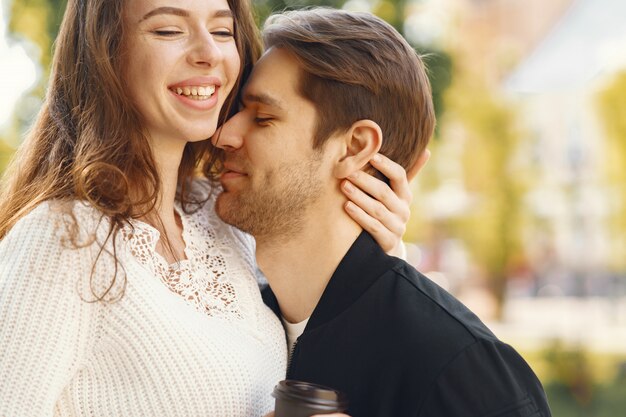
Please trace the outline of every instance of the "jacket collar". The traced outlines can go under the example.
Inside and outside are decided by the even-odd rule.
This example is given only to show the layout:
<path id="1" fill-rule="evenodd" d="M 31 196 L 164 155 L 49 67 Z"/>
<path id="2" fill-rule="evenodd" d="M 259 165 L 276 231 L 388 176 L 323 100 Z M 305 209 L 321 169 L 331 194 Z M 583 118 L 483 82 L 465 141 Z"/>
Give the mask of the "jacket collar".
<path id="1" fill-rule="evenodd" d="M 348 308 L 361 297 L 374 282 L 386 271 L 390 269 L 397 260 L 384 252 L 369 233 L 363 231 L 354 242 L 334 272 L 308 322 L 305 331 L 311 330 L 328 322 Z M 280 317 L 280 310 L 275 296 L 269 287 L 263 291 L 263 298 L 266 304 Z"/>

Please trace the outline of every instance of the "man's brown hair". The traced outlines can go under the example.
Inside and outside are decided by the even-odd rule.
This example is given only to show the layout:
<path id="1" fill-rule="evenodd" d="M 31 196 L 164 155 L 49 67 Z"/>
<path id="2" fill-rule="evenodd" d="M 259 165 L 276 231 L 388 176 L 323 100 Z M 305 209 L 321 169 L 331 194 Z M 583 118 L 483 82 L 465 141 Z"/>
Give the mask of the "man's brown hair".
<path id="1" fill-rule="evenodd" d="M 286 12 L 270 16 L 264 25 L 263 34 L 266 48 L 276 47 L 288 51 L 299 63 L 301 70 L 299 93 L 316 106 L 318 117 L 313 147 L 320 148 L 332 134 L 345 131 L 356 121 L 366 119 L 376 122 L 382 130 L 383 138 L 380 152 L 398 163 L 407 169 L 413 165 L 433 134 L 435 120 L 431 89 L 423 62 L 417 53 L 393 27 L 381 19 L 371 14 L 321 8 Z"/>

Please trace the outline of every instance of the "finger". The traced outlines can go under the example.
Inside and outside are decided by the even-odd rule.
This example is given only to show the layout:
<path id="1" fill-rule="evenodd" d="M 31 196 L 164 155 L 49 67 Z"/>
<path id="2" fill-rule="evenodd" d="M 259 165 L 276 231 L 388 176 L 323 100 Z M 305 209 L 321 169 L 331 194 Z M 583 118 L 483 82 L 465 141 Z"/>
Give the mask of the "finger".
<path id="1" fill-rule="evenodd" d="M 410 201 L 399 197 L 386 183 L 371 175 L 362 171 L 355 171 L 347 179 L 369 198 L 373 202 L 376 201 L 382 203 L 390 212 L 395 213 L 404 221 L 407 221 L 410 215 Z M 373 203 L 366 205 L 361 207 L 371 212 L 370 209 Z M 346 193 L 350 191 L 342 187 Z M 361 206 L 361 201 L 357 202 Z"/>
<path id="2" fill-rule="evenodd" d="M 412 196 L 405 169 L 400 165 L 385 156 L 381 154 L 376 154 L 370 161 L 373 166 L 390 180 L 390 184 L 391 188 L 399 198 L 410 203 Z"/>
<path id="3" fill-rule="evenodd" d="M 348 199 L 358 206 L 362 210 L 367 214 L 379 222 L 389 230 L 400 235 L 404 232 L 404 227 L 410 216 L 410 209 L 407 204 L 401 201 L 396 196 L 394 201 L 391 205 L 391 209 L 384 204 L 362 191 L 346 180 L 342 185 L 342 189 Z"/>
<path id="4" fill-rule="evenodd" d="M 381 248 L 386 252 L 392 251 L 397 244 L 398 240 L 397 236 L 402 236 L 404 233 L 404 225 L 401 226 L 400 233 L 396 233 L 371 216 L 362 209 L 349 200 L 344 206 L 346 211 L 351 218 L 355 221 L 376 240 Z"/>

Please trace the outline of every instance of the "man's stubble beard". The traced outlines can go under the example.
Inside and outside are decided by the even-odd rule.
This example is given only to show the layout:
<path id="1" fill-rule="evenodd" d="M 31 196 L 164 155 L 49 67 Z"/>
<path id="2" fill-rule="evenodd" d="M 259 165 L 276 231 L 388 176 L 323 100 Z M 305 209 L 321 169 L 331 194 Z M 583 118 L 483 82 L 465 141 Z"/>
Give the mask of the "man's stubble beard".
<path id="1" fill-rule="evenodd" d="M 278 169 L 263 174 L 262 186 L 246 189 L 236 194 L 224 192 L 218 198 L 216 204 L 216 212 L 223 221 L 240 229 L 254 236 L 257 240 L 264 239 L 270 239 L 275 243 L 285 240 L 302 231 L 307 211 L 320 197 L 322 190 L 322 181 L 319 175 L 322 155 L 317 153 L 303 167 L 302 163 L 282 166 Z"/>

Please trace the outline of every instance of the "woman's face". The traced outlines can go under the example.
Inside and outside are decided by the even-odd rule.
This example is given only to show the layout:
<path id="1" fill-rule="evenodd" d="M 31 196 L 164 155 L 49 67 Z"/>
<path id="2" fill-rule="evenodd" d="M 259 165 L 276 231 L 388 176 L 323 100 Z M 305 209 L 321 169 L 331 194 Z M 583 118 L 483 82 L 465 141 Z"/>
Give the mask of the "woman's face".
<path id="1" fill-rule="evenodd" d="M 240 66 L 240 61 L 234 37 L 234 20 L 226 0 L 128 0 L 125 12 L 124 59 L 124 80 L 128 93 L 141 116 L 143 125 L 153 142 L 178 140 L 195 141 L 208 138 L 215 132 L 221 107 L 236 82 Z"/>

